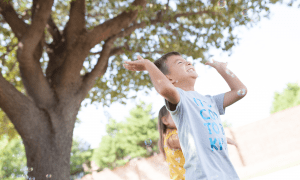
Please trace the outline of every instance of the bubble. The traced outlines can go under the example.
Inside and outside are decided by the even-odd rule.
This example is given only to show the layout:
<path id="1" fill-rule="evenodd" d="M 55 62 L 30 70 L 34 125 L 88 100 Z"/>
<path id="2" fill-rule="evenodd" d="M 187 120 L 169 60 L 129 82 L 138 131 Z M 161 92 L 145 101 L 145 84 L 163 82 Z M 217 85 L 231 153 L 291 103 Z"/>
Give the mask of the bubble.
<path id="1" fill-rule="evenodd" d="M 47 178 L 51 178 L 53 176 L 51 174 L 47 174 L 46 177 Z"/>
<path id="2" fill-rule="evenodd" d="M 240 90 L 237 92 L 238 96 L 242 96 L 245 95 L 246 90 L 245 89 L 241 89 L 243 90 Z"/>
<path id="3" fill-rule="evenodd" d="M 231 75 L 231 72 L 227 69 L 226 68 L 226 73 L 229 75 Z"/>
<path id="4" fill-rule="evenodd" d="M 220 8 L 224 8 L 225 7 L 227 2 L 225 1 L 227 0 L 220 0 L 218 1 L 218 5 Z"/>
<path id="5" fill-rule="evenodd" d="M 234 74 L 231 75 L 234 79 L 235 75 Z"/>
<path id="6" fill-rule="evenodd" d="M 21 42 L 19 42 L 18 45 L 22 50 L 23 47 L 23 43 Z"/>
<path id="7" fill-rule="evenodd" d="M 144 141 L 146 146 L 150 146 L 152 144 L 152 140 L 150 139 Z"/>
<path id="8" fill-rule="evenodd" d="M 178 83 L 178 80 L 176 80 L 175 83 Z"/>

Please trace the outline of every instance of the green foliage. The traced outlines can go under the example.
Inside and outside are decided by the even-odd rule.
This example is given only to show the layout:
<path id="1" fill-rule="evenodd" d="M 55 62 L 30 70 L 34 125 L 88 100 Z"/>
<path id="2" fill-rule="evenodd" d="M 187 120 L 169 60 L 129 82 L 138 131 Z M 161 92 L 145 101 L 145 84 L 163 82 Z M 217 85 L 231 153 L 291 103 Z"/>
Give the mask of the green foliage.
<path id="1" fill-rule="evenodd" d="M 76 174 L 78 177 L 78 174 L 84 172 L 83 166 L 82 166 L 84 163 L 90 166 L 92 154 L 93 154 L 93 150 L 91 148 L 90 150 L 90 145 L 89 145 L 85 142 L 76 138 L 73 141 L 71 153 L 70 164 L 70 170 L 71 178 L 72 176 L 75 180 Z"/>
<path id="2" fill-rule="evenodd" d="M 122 60 L 135 60 L 137 53 L 143 57 L 154 61 L 164 53 L 172 51 L 179 51 L 185 57 L 191 56 L 197 62 L 205 63 L 211 56 L 208 52 L 209 48 L 214 47 L 222 49 L 231 53 L 232 48 L 237 45 L 239 39 L 237 34 L 233 34 L 236 27 L 243 26 L 249 26 L 259 21 L 261 16 L 269 17 L 269 5 L 282 1 L 274 0 L 270 2 L 266 0 L 246 0 L 240 1 L 232 0 L 228 0 L 225 8 L 218 8 L 218 1 L 210 1 L 206 2 L 198 1 L 176 1 L 176 8 L 169 5 L 167 10 L 166 3 L 156 0 L 152 0 L 147 3 L 145 8 L 139 12 L 135 23 L 145 22 L 147 26 L 141 29 L 137 29 L 131 34 L 123 38 L 118 38 L 114 43 L 113 47 L 122 47 L 127 46 L 130 50 L 123 50 L 126 52 L 111 57 L 109 61 L 109 71 L 102 78 L 98 78 L 95 85 L 85 97 L 91 99 L 91 103 L 96 102 L 101 102 L 104 106 L 108 106 L 112 103 L 117 101 L 124 104 L 126 99 L 135 97 L 129 97 L 129 90 L 139 91 L 141 89 L 146 89 L 147 93 L 152 86 L 149 76 L 146 72 L 139 72 L 133 73 L 126 70 L 122 65 Z M 16 87 L 20 87 L 22 92 L 25 93 L 18 68 L 18 64 L 16 60 L 17 39 L 1 15 L 0 16 L 0 54 L 2 66 L 0 62 L 0 70 L 4 75 L 4 77 Z M 92 29 L 96 26 L 119 15 L 123 12 L 134 8 L 131 4 L 133 0 L 112 0 L 108 1 L 92 0 L 86 0 L 86 30 Z M 62 32 L 69 18 L 70 3 L 74 3 L 74 0 L 56 0 L 53 5 L 51 15 L 58 28 Z M 5 0 L 6 2 L 11 3 L 21 19 L 27 24 L 31 23 L 31 13 L 32 0 Z M 86 59 L 81 74 L 82 75 L 91 71 L 95 64 L 95 60 L 99 58 L 99 54 L 95 53 L 90 53 Z M 44 74 L 45 72 L 49 59 L 46 48 L 40 61 Z M 46 43 L 51 43 L 53 39 L 50 34 L 46 29 L 45 38 Z M 102 41 L 91 50 L 93 52 L 99 51 L 106 41 Z M 161 14 L 164 22 L 154 24 L 153 20 L 157 18 Z M 246 8 L 250 12 L 246 18 L 240 13 Z M 174 18 L 175 15 L 190 13 L 194 15 L 191 15 Z M 204 13 L 195 13 L 200 11 Z M 7 53 L 9 49 L 13 50 Z"/>
<path id="3" fill-rule="evenodd" d="M 13 180 L 20 179 L 24 180 L 24 177 L 23 178 L 20 176 L 24 176 L 24 172 L 27 162 L 25 154 L 25 149 L 21 139 L 18 135 L 18 137 L 14 138 L 9 141 L 9 137 L 6 135 L 2 136 L 1 135 L 0 144 L 0 179 L 3 180 Z"/>
<path id="4" fill-rule="evenodd" d="M 300 86 L 296 83 L 289 83 L 288 82 L 286 90 L 285 88 L 282 93 L 275 92 L 274 97 L 274 98 L 271 110 L 271 114 L 290 108 L 295 106 L 300 105 Z"/>
<path id="5" fill-rule="evenodd" d="M 8 139 L 8 141 L 10 141 L 18 136 L 18 134 L 14 127 L 14 126 L 6 115 L 1 109 L 0 107 L 0 140 L 2 136 L 7 135 Z"/>
<path id="6" fill-rule="evenodd" d="M 157 118 L 153 118 L 153 114 L 151 113 L 152 105 L 147 105 L 146 106 L 144 102 L 140 102 L 137 106 L 130 111 L 130 117 L 126 118 L 126 122 L 122 122 L 118 123 L 114 119 L 110 119 L 106 129 L 108 135 L 104 136 L 101 141 L 99 148 L 95 149 L 92 158 L 100 169 L 108 168 L 112 169 L 116 167 L 124 165 L 127 162 L 132 158 L 139 157 L 147 157 L 151 156 L 155 152 L 159 152 L 157 144 L 159 137 L 159 133 L 157 130 Z M 151 139 L 152 143 L 147 150 L 145 144 L 145 140 L 148 140 Z"/>
<path id="7" fill-rule="evenodd" d="M 227 127 L 232 127 L 232 123 L 230 123 L 226 120 L 224 120 L 223 122 L 222 120 L 222 125 L 224 128 Z"/>

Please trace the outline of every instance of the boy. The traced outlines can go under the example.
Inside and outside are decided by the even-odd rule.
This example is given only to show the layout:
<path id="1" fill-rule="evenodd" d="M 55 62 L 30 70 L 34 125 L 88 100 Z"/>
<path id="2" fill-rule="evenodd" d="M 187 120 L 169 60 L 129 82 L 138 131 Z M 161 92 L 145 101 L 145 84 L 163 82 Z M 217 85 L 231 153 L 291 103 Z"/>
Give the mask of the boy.
<path id="1" fill-rule="evenodd" d="M 178 135 L 182 151 L 185 158 L 185 162 L 184 167 L 186 171 L 185 176 L 186 180 L 240 180 L 229 158 L 228 153 L 225 133 L 222 126 L 221 121 L 219 116 L 225 114 L 225 108 L 239 100 L 246 95 L 247 89 L 241 81 L 226 68 L 227 63 L 223 63 L 214 61 L 214 63 L 206 62 L 206 64 L 215 68 L 225 80 L 231 89 L 231 91 L 214 96 L 207 95 L 203 96 L 194 90 L 194 84 L 198 75 L 191 63 L 182 58 L 178 52 L 171 52 L 164 55 L 153 63 L 146 59 L 144 59 L 139 56 L 137 61 L 130 62 L 126 61 L 124 67 L 129 70 L 140 71 L 148 70 L 152 82 L 158 93 L 164 97 L 166 106 L 171 115 L 178 130 Z"/>

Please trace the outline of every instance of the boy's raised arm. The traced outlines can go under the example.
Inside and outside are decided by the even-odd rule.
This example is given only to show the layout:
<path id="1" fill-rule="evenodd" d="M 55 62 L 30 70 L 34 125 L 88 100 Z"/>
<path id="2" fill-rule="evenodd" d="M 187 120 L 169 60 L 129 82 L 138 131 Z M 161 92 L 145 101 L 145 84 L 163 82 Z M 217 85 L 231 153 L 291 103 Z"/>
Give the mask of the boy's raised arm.
<path id="1" fill-rule="evenodd" d="M 213 60 L 213 63 L 207 62 L 206 61 L 206 65 L 209 65 L 213 67 L 217 70 L 227 83 L 229 86 L 231 90 L 231 91 L 225 93 L 224 97 L 223 106 L 224 109 L 234 103 L 243 98 L 247 93 L 247 89 L 245 85 L 238 79 L 236 75 L 232 73 L 228 68 L 227 70 L 227 63 L 218 62 Z"/>
<path id="2" fill-rule="evenodd" d="M 124 65 L 125 68 L 132 71 L 144 71 L 144 70 L 148 71 L 152 82 L 157 92 L 161 95 L 167 100 L 173 104 L 178 104 L 180 100 L 180 96 L 178 91 L 177 91 L 175 87 L 161 71 L 156 67 L 154 63 L 147 59 L 143 59 L 141 56 L 137 56 L 138 60 L 134 61 L 125 61 L 126 65 Z"/>

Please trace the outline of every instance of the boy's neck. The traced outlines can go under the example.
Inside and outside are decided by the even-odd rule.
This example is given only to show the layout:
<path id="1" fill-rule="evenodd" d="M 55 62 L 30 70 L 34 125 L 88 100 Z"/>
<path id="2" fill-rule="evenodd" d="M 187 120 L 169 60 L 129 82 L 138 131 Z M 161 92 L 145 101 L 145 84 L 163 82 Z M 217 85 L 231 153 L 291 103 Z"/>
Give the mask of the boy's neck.
<path id="1" fill-rule="evenodd" d="M 187 86 L 182 86 L 178 85 L 180 86 L 174 86 L 177 87 L 185 91 L 195 91 L 194 88 L 194 86 L 189 87 Z"/>
<path id="2" fill-rule="evenodd" d="M 178 82 L 173 85 L 176 87 L 178 87 L 185 91 L 196 91 L 194 90 L 195 80 L 193 80 L 191 81 Z"/>

